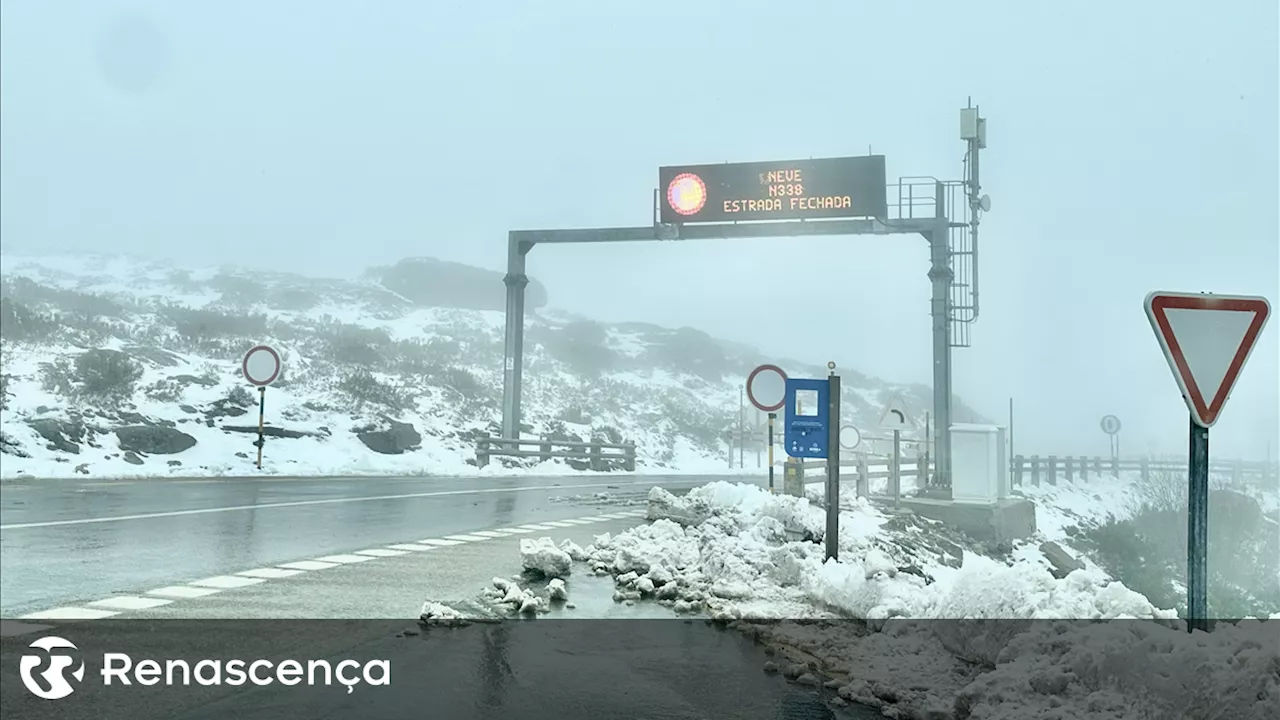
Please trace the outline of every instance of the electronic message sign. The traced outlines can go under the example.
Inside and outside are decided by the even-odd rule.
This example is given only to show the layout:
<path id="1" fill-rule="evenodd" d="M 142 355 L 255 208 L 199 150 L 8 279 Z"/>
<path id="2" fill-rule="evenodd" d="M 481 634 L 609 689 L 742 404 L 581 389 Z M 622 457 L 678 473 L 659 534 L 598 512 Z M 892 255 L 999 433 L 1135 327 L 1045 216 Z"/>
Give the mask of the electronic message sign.
<path id="1" fill-rule="evenodd" d="M 884 155 L 858 157 L 666 167 L 659 168 L 661 222 L 671 224 L 747 221 L 869 217 L 884 219 L 887 215 L 886 176 Z"/>

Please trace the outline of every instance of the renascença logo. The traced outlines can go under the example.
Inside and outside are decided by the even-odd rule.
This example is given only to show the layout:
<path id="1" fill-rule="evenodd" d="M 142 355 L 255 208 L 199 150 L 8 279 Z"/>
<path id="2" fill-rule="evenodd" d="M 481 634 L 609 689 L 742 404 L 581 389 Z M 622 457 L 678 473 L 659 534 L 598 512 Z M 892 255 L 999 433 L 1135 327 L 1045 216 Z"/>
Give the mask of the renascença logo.
<path id="1" fill-rule="evenodd" d="M 312 660 L 305 663 L 289 659 L 274 662 L 262 659 L 247 662 L 241 659 L 219 660 L 207 659 L 194 662 L 178 659 L 163 660 L 145 659 L 137 661 L 125 653 L 103 653 L 100 673 L 103 685 L 186 686 L 193 684 L 205 686 L 222 685 L 240 686 L 246 683 L 263 687 L 275 683 L 291 686 L 304 683 L 309 686 L 338 684 L 346 687 L 349 695 L 360 682 L 370 685 L 390 685 L 390 662 L 376 659 L 363 663 L 349 659 L 333 663 L 326 660 Z M 23 655 L 20 662 L 21 677 L 27 689 L 41 699 L 56 700 L 69 696 L 76 689 L 67 679 L 67 671 L 78 660 L 66 654 L 55 655 L 50 652 L 55 649 L 79 650 L 74 644 L 60 637 L 46 636 L 31 643 L 30 647 L 48 653 Z M 70 674 L 78 683 L 84 681 L 85 663 L 81 661 Z M 36 670 L 44 664 L 47 656 L 50 666 L 37 674 Z"/>
<path id="2" fill-rule="evenodd" d="M 38 650 L 43 650 L 44 654 L 27 654 L 20 658 L 20 673 L 23 683 L 30 692 L 40 698 L 48 700 L 57 700 L 68 696 L 74 692 L 75 688 L 67 679 L 68 669 L 75 667 L 69 674 L 78 683 L 83 681 L 85 668 L 82 660 L 77 663 L 76 658 L 66 654 L 53 654 L 54 649 L 78 650 L 77 646 L 65 639 L 54 636 L 44 636 L 32 642 L 29 647 Z M 45 663 L 46 657 L 50 666 L 37 674 L 36 670 Z M 43 684 L 37 681 L 37 677 L 43 680 Z"/>

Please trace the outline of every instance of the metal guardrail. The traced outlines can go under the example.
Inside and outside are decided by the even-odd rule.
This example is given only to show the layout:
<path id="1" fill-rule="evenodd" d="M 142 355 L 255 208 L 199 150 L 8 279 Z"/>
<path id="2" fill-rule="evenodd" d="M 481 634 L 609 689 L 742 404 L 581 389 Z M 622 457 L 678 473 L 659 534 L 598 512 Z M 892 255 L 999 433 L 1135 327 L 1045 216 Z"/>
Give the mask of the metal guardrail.
<path id="1" fill-rule="evenodd" d="M 1012 486 L 1054 484 L 1061 480 L 1068 482 L 1106 476 L 1118 476 L 1120 472 L 1139 472 L 1144 482 L 1149 481 L 1153 473 L 1186 473 L 1187 461 L 1144 458 L 1110 458 L 1082 456 L 1026 456 L 1018 455 L 1010 460 L 1010 481 Z M 1211 462 L 1210 473 L 1219 476 L 1230 476 L 1235 483 L 1280 481 L 1280 463 L 1259 461 L 1226 460 Z M 892 477 L 892 457 L 867 456 L 862 459 L 841 457 L 840 467 L 859 467 L 859 475 L 876 479 Z M 903 458 L 900 478 L 917 478 L 933 467 L 922 458 Z M 825 474 L 826 463 L 820 459 L 802 462 L 803 473 Z M 775 463 L 779 467 L 787 467 L 787 461 Z"/>
<path id="2" fill-rule="evenodd" d="M 1149 480 L 1152 473 L 1185 473 L 1188 467 L 1186 460 L 1167 460 L 1144 458 L 1129 459 L 1080 456 L 1031 456 L 1015 455 L 1011 461 L 1011 478 L 1013 486 L 1021 486 L 1026 481 L 1035 486 L 1046 484 L 1057 484 L 1059 477 L 1071 483 L 1077 476 L 1086 480 L 1090 473 L 1099 476 L 1106 474 L 1118 476 L 1120 472 L 1139 472 L 1144 482 Z M 1210 473 L 1217 475 L 1230 475 L 1235 483 L 1242 483 L 1247 479 L 1265 482 L 1280 477 L 1280 463 L 1257 461 L 1229 460 L 1210 463 Z"/>
<path id="3" fill-rule="evenodd" d="M 599 441 L 589 442 L 552 440 L 544 437 L 539 439 L 514 439 L 486 437 L 477 439 L 476 458 L 477 467 L 486 467 L 493 456 L 534 457 L 544 461 L 554 458 L 562 458 L 586 461 L 591 470 L 609 470 L 611 460 L 621 460 L 624 471 L 634 472 L 636 468 L 636 448 L 634 442 L 612 443 Z M 521 446 L 536 446 L 537 450 L 522 450 Z"/>

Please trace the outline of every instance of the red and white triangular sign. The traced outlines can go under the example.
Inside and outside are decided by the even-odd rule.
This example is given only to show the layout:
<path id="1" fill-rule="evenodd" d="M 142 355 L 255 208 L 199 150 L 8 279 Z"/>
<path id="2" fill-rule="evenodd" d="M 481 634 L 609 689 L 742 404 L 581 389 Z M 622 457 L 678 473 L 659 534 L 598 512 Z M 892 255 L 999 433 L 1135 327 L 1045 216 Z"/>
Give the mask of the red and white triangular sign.
<path id="1" fill-rule="evenodd" d="M 1263 297 L 1153 292 L 1145 298 L 1145 310 L 1194 421 L 1202 427 L 1209 428 L 1216 422 L 1242 369 L 1252 350 L 1270 313 L 1269 302 Z"/>

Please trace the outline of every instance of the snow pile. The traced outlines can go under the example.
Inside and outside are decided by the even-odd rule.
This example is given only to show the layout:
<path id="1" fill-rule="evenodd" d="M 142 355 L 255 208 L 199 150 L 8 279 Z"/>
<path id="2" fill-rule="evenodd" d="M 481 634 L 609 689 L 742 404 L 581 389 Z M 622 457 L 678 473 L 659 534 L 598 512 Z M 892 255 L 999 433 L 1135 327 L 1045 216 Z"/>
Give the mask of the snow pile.
<path id="1" fill-rule="evenodd" d="M 520 551 L 523 569 L 548 578 L 560 578 L 568 576 L 571 572 L 572 558 L 568 552 L 557 547 L 551 538 L 545 537 L 536 540 L 523 537 L 520 541 Z"/>
<path id="2" fill-rule="evenodd" d="M 680 613 L 701 612 L 764 636 L 772 645 L 800 652 L 796 662 L 814 662 L 838 685 L 843 698 L 878 707 L 893 717 L 932 712 L 938 716 L 1007 719 L 1030 717 L 1257 717 L 1280 700 L 1280 624 L 1244 623 L 1209 633 L 1187 634 L 1173 611 L 1160 608 L 1091 565 L 1056 579 L 1032 543 L 1000 561 L 938 538 L 929 546 L 923 536 L 942 534 L 942 528 L 915 525 L 858 501 L 841 514 L 840 561 L 825 561 L 819 542 L 824 512 L 804 500 L 771 494 L 751 486 L 714 482 L 679 498 L 656 488 L 651 494 L 650 523 L 615 535 L 601 534 L 584 551 L 594 571 L 615 576 L 615 601 L 630 603 L 652 599 Z"/>
<path id="3" fill-rule="evenodd" d="M 568 598 L 568 592 L 566 584 L 561 578 L 552 578 L 547 586 L 549 599 L 553 601 L 566 601 Z"/>
<path id="4" fill-rule="evenodd" d="M 589 557 L 584 549 L 571 540 L 565 539 L 559 546 L 560 550 L 564 551 L 573 561 L 578 562 L 588 561 Z"/>
<path id="5" fill-rule="evenodd" d="M 421 609 L 419 619 L 420 624 L 429 626 L 438 625 L 448 627 L 458 627 L 470 624 L 471 619 L 454 608 L 434 601 L 426 601 Z"/>
<path id="6" fill-rule="evenodd" d="M 530 590 L 523 588 L 516 582 L 495 576 L 491 582 L 492 586 L 484 590 L 483 597 L 496 605 L 505 607 L 509 610 L 522 614 L 531 615 L 548 611 L 547 602 Z"/>
<path id="7" fill-rule="evenodd" d="M 754 486 L 716 481 L 679 497 L 657 487 L 651 490 L 649 516 L 654 522 L 614 536 L 602 535 L 586 551 L 596 571 L 643 576 L 656 571 L 678 584 L 677 598 L 693 605 L 692 609 L 741 616 L 789 617 L 797 602 L 808 606 L 807 616 L 825 610 L 878 623 L 895 618 L 1088 618 L 1173 618 L 1173 612 L 1153 607 L 1145 598 L 1090 566 L 1057 580 L 1042 559 L 1024 551 L 1004 563 L 977 554 L 937 537 L 926 543 L 923 535 L 940 533 L 942 528 L 884 527 L 892 519 L 861 500 L 841 513 L 840 562 L 825 562 L 823 547 L 816 542 L 824 532 L 825 512 L 802 499 L 771 494 Z"/>

